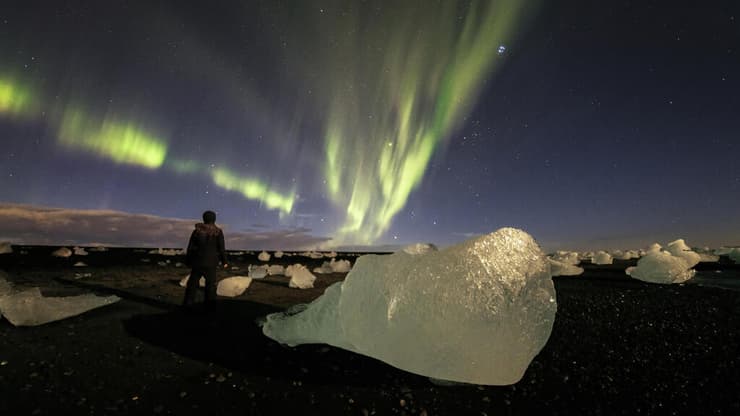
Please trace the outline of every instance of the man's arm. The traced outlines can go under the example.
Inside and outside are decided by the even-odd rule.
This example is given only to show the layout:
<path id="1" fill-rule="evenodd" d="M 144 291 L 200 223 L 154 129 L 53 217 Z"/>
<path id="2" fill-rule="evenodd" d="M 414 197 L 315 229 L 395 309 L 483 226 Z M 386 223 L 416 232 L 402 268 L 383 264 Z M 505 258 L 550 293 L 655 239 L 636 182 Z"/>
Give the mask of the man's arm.
<path id="1" fill-rule="evenodd" d="M 224 266 L 228 264 L 226 255 L 224 237 L 223 232 L 219 232 L 218 243 L 218 250 L 221 261 Z"/>
<path id="2" fill-rule="evenodd" d="M 186 253 L 186 261 L 188 265 L 192 266 L 196 250 L 197 250 L 197 245 L 196 241 L 195 236 L 196 231 L 194 230 L 191 234 L 187 248 Z"/>

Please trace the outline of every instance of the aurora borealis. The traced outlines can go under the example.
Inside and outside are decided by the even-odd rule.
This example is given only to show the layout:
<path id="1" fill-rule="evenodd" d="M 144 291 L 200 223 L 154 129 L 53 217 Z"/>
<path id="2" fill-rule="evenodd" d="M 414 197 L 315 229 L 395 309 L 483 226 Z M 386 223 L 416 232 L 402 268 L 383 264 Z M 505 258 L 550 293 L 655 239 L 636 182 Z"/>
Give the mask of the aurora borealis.
<path id="1" fill-rule="evenodd" d="M 726 197 L 740 186 L 740 172 L 730 156 L 739 145 L 730 120 L 740 106 L 731 90 L 738 86 L 734 11 L 729 7 L 706 8 L 700 13 L 666 4 L 662 14 L 645 6 L 615 5 L 602 9 L 580 0 L 554 5 L 539 1 L 333 1 L 322 2 L 220 1 L 205 6 L 179 2 L 143 3 L 78 1 L 68 5 L 13 1 L 0 10 L 0 134 L 4 150 L 0 173 L 0 202 L 77 210 L 112 210 L 177 219 L 196 219 L 204 209 L 215 209 L 228 232 L 300 231 L 314 235 L 322 247 L 383 246 L 425 241 L 444 245 L 503 226 L 523 227 L 548 247 L 623 246 L 664 239 L 675 234 L 708 245 L 726 241 L 740 229 L 740 198 Z M 654 27 L 638 16 L 654 16 L 662 23 Z"/>

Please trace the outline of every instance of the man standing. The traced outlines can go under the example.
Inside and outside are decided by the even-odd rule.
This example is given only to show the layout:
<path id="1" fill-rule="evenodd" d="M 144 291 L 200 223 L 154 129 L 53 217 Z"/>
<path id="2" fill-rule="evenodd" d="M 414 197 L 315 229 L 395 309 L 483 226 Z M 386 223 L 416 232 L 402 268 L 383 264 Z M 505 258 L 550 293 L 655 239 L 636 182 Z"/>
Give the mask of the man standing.
<path id="1" fill-rule="evenodd" d="M 188 264 L 192 269 L 188 280 L 185 294 L 184 305 L 189 306 L 194 305 L 199 281 L 202 276 L 205 280 L 205 305 L 216 300 L 216 271 L 220 259 L 224 268 L 228 267 L 225 250 L 224 237 L 222 230 L 215 225 L 216 215 L 213 211 L 204 211 L 203 216 L 203 223 L 196 224 L 189 241 L 186 256 Z"/>

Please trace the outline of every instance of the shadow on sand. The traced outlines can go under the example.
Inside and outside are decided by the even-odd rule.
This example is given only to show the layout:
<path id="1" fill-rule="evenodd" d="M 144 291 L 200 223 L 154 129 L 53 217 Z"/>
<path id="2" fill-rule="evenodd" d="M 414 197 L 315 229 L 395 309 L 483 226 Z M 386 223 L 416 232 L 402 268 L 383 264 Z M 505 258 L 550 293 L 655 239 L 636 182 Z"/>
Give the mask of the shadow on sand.
<path id="1" fill-rule="evenodd" d="M 371 358 L 326 345 L 304 345 L 293 348 L 281 345 L 265 336 L 256 322 L 267 314 L 279 311 L 279 309 L 268 305 L 242 300 L 219 300 L 211 310 L 204 310 L 201 306 L 191 310 L 175 309 L 165 313 L 134 316 L 124 322 L 124 327 L 128 333 L 148 343 L 196 360 L 210 362 L 248 374 L 257 375 L 290 381 L 299 380 L 303 382 L 330 385 L 347 385 L 376 388 L 381 385 L 430 386 L 427 378 L 408 373 Z"/>

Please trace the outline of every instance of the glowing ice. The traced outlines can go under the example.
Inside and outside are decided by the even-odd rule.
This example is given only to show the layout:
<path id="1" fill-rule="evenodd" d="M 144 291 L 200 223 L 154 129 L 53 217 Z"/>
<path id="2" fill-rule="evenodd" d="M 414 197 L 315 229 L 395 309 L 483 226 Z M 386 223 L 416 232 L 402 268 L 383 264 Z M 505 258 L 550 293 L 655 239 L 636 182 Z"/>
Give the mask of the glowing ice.
<path id="1" fill-rule="evenodd" d="M 259 253 L 258 258 L 261 261 L 266 262 L 270 260 L 270 254 L 264 251 L 263 251 Z"/>
<path id="2" fill-rule="evenodd" d="M 33 326 L 55 321 L 78 315 L 93 309 L 114 303 L 121 299 L 115 296 L 100 297 L 93 294 L 86 294 L 77 296 L 59 297 L 44 297 L 38 287 L 0 297 L 0 313 L 15 326 Z"/>
<path id="3" fill-rule="evenodd" d="M 261 279 L 266 277 L 268 273 L 268 266 L 266 265 L 259 265 L 257 266 L 249 265 L 248 270 L 248 274 L 250 278 L 257 279 Z"/>
<path id="4" fill-rule="evenodd" d="M 598 252 L 594 254 L 591 258 L 591 262 L 592 264 L 601 265 L 605 265 L 612 264 L 613 260 L 612 256 L 608 253 L 604 251 L 598 251 Z"/>
<path id="5" fill-rule="evenodd" d="M 52 256 L 57 257 L 63 258 L 67 258 L 71 256 L 73 253 L 69 248 L 65 247 L 62 247 L 52 252 Z"/>
<path id="6" fill-rule="evenodd" d="M 295 314 L 273 314 L 268 316 L 262 332 L 283 344 L 326 343 L 379 359 L 404 370 L 438 379 L 480 384 L 501 385 L 516 383 L 550 336 L 557 307 L 554 288 L 546 258 L 532 237 L 519 229 L 505 228 L 438 252 L 414 255 L 401 251 L 388 256 L 368 255 L 360 257 L 344 281 L 331 286 L 302 312 Z"/>
<path id="7" fill-rule="evenodd" d="M 402 249 L 405 253 L 413 255 L 421 254 L 425 254 L 431 252 L 435 252 L 439 250 L 434 244 L 428 243 L 416 243 L 407 246 Z"/>
<path id="8" fill-rule="evenodd" d="M 284 275 L 285 273 L 285 267 L 281 265 L 270 265 L 267 270 L 267 273 L 272 276 L 273 275 Z"/>
<path id="9" fill-rule="evenodd" d="M 636 279 L 648 282 L 665 284 L 680 283 L 690 279 L 694 276 L 695 272 L 684 258 L 675 256 L 666 251 L 653 251 L 648 253 L 640 259 L 635 267 L 630 267 L 625 270 L 626 274 Z"/>
<path id="10" fill-rule="evenodd" d="M 217 288 L 217 296 L 234 297 L 239 296 L 244 293 L 251 283 L 252 279 L 248 277 L 244 276 L 234 276 L 223 279 L 218 283 Z"/>
<path id="11" fill-rule="evenodd" d="M 88 253 L 84 248 L 78 247 L 74 247 L 73 250 L 73 254 L 77 256 L 87 256 L 88 254 Z"/>
<path id="12" fill-rule="evenodd" d="M 685 243 L 683 239 L 679 239 L 670 243 L 666 246 L 665 250 L 669 252 L 674 256 L 682 258 L 687 262 L 688 268 L 694 267 L 696 265 L 700 262 L 701 258 L 698 254 L 691 250 L 691 248 Z"/>
<path id="13" fill-rule="evenodd" d="M 171 256 L 184 255 L 186 254 L 184 249 L 171 249 L 160 248 L 149 251 L 149 254 L 156 254 L 166 256 Z"/>
<path id="14" fill-rule="evenodd" d="M 8 254 L 13 253 L 13 250 L 11 244 L 7 242 L 0 242 L 0 254 Z"/>
<path id="15" fill-rule="evenodd" d="M 347 260 L 342 260 L 336 261 L 333 257 L 330 262 L 324 262 L 321 267 L 318 267 L 313 270 L 314 273 L 324 274 L 335 273 L 346 273 L 350 271 L 351 267 L 351 263 Z"/>
<path id="16" fill-rule="evenodd" d="M 290 278 L 289 287 L 294 288 L 304 289 L 313 288 L 316 277 L 304 266 L 298 264 L 288 267 L 291 269 L 290 274 L 291 280 Z M 288 274 L 286 271 L 286 275 Z"/>
<path id="17" fill-rule="evenodd" d="M 568 263 L 554 260 L 551 258 L 548 259 L 551 267 L 551 276 L 573 276 L 582 274 L 584 271 L 584 269 L 573 264 Z"/>

